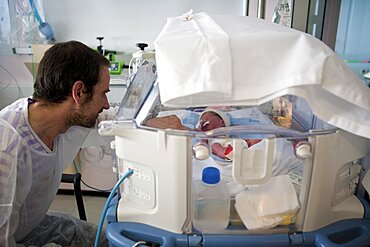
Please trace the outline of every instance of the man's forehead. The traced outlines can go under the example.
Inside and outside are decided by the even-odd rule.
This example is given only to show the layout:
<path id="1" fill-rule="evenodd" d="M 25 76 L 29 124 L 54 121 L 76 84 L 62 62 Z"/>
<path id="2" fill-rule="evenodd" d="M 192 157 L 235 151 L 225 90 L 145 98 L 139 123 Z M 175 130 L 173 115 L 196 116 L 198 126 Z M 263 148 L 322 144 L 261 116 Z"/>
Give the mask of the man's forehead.
<path id="1" fill-rule="evenodd" d="M 99 81 L 95 86 L 95 87 L 100 89 L 101 91 L 105 91 L 109 90 L 110 77 L 109 70 L 110 69 L 103 67 L 105 68 L 101 70 Z"/>

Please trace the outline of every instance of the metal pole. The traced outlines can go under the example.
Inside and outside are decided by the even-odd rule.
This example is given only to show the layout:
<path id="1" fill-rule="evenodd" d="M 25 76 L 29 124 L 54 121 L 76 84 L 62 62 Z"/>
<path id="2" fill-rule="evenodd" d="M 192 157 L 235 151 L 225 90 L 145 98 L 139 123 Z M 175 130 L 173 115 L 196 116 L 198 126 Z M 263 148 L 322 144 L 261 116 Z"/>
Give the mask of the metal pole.
<path id="1" fill-rule="evenodd" d="M 267 0 L 258 0 L 258 8 L 257 17 L 261 19 L 265 19 L 266 2 L 266 1 Z"/>
<path id="2" fill-rule="evenodd" d="M 242 13 L 243 16 L 248 16 L 249 12 L 249 0 L 243 0 Z"/>

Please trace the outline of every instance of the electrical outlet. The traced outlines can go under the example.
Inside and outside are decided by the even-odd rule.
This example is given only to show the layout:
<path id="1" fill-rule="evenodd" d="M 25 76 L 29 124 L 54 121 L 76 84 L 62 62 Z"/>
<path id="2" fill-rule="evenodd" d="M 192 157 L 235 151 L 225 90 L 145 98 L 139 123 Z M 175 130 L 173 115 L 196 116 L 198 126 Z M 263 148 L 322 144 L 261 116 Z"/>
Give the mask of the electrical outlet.
<path id="1" fill-rule="evenodd" d="M 153 209 L 156 204 L 156 183 L 155 174 L 153 170 L 148 167 L 138 164 L 118 159 L 119 170 L 124 173 L 131 169 L 134 171 L 133 175 L 128 178 L 121 186 L 121 195 L 132 202 L 143 207 L 147 209 Z"/>

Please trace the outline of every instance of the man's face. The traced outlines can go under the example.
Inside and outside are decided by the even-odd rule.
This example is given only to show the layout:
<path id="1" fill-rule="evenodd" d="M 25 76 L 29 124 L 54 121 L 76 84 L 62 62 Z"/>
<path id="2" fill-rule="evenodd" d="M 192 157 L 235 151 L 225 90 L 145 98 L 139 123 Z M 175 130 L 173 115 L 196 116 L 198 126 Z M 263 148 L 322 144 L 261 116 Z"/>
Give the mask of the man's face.
<path id="1" fill-rule="evenodd" d="M 211 130 L 222 127 L 225 127 L 225 124 L 222 118 L 217 114 L 213 112 L 207 112 L 203 114 L 199 121 L 199 130 L 206 131 Z"/>
<path id="2" fill-rule="evenodd" d="M 101 72 L 100 81 L 94 86 L 92 98 L 87 100 L 82 104 L 80 108 L 76 110 L 75 114 L 73 116 L 73 125 L 77 125 L 89 128 L 94 127 L 99 114 L 105 109 L 109 109 L 109 102 L 107 96 L 108 91 L 109 93 L 109 83 L 110 79 L 109 70 L 106 66 Z"/>

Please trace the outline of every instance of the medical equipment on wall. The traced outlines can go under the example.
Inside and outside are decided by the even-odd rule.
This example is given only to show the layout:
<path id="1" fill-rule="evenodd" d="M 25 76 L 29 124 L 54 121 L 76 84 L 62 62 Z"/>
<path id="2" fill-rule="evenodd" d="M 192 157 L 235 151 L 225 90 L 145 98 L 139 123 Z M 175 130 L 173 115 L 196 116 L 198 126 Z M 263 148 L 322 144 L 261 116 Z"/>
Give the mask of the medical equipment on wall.
<path id="1" fill-rule="evenodd" d="M 55 40 L 53 28 L 52 29 L 51 25 L 41 18 L 41 17 L 34 2 L 34 0 L 29 0 L 35 18 L 39 24 L 39 29 L 40 33 L 44 36 L 46 40 L 50 42 L 54 42 Z"/>
<path id="2" fill-rule="evenodd" d="M 116 57 L 117 51 L 111 50 L 103 49 L 102 40 L 105 38 L 103 37 L 97 37 L 98 41 L 99 39 L 99 44 L 97 47 L 97 51 L 106 57 L 110 62 L 109 71 L 111 75 L 121 75 L 123 68 L 125 68 L 125 65 L 123 61 L 116 61 Z"/>
<path id="3" fill-rule="evenodd" d="M 20 48 L 27 48 L 33 44 L 42 44 L 53 43 L 55 40 L 55 33 L 50 23 L 47 22 L 44 13 L 43 0 L 17 0 L 19 1 L 14 1 L 14 5 L 8 5 L 15 9 L 9 9 L 10 13 L 10 21 L 15 25 L 12 25 L 12 35 L 11 42 L 12 47 L 17 49 L 13 50 L 19 54 L 30 54 L 30 52 Z M 15 13 L 14 17 L 12 17 L 11 13 Z"/>
<path id="4" fill-rule="evenodd" d="M 145 51 L 145 48 L 148 47 L 148 44 L 144 43 L 137 43 L 136 45 L 139 49 L 139 51 L 133 53 L 129 63 L 129 74 L 130 76 L 137 72 L 138 67 L 147 59 L 149 59 L 154 58 L 155 54 L 153 51 Z"/>
<path id="5" fill-rule="evenodd" d="M 361 246 L 369 243 L 370 216 L 364 208 L 369 209 L 369 202 L 355 195 L 360 178 L 361 160 L 366 154 L 370 131 L 366 125 L 370 116 L 370 91 L 325 46 L 310 36 L 255 18 L 231 16 L 210 16 L 203 13 L 192 15 L 185 20 L 181 17 L 170 18 L 156 41 L 156 58 L 144 61 L 134 75 L 118 111 L 117 120 L 99 123 L 99 132 L 103 135 L 115 135 L 114 144 L 119 174 L 123 174 L 131 168 L 135 172 L 120 188 L 120 193 L 107 217 L 107 237 L 111 246 L 131 246 L 138 242 L 162 246 L 253 246 L 326 245 Z M 230 194 L 230 207 L 229 224 L 225 230 L 201 230 L 194 228 L 192 196 L 195 192 L 196 183 L 201 180 L 201 171 L 210 166 L 219 169 L 222 181 L 226 183 Z M 206 108 L 228 106 L 223 109 L 229 118 L 231 126 L 210 130 L 205 132 L 194 130 L 201 112 Z M 175 114 L 190 130 L 163 129 L 147 126 L 146 121 L 152 116 L 165 117 Z M 211 151 L 212 142 L 231 143 L 233 155 L 227 160 L 215 156 Z M 347 117 L 360 124 L 354 128 L 346 122 Z M 200 60 L 188 60 L 189 53 Z M 349 90 L 356 93 L 354 98 L 347 94 Z M 282 64 L 280 51 L 286 58 Z M 337 115 L 328 114 L 334 108 Z M 352 115 L 348 112 L 364 113 Z M 183 27 L 189 32 L 181 32 Z M 261 73 L 267 69 L 271 73 Z M 183 49 L 177 49 L 179 44 Z"/>

